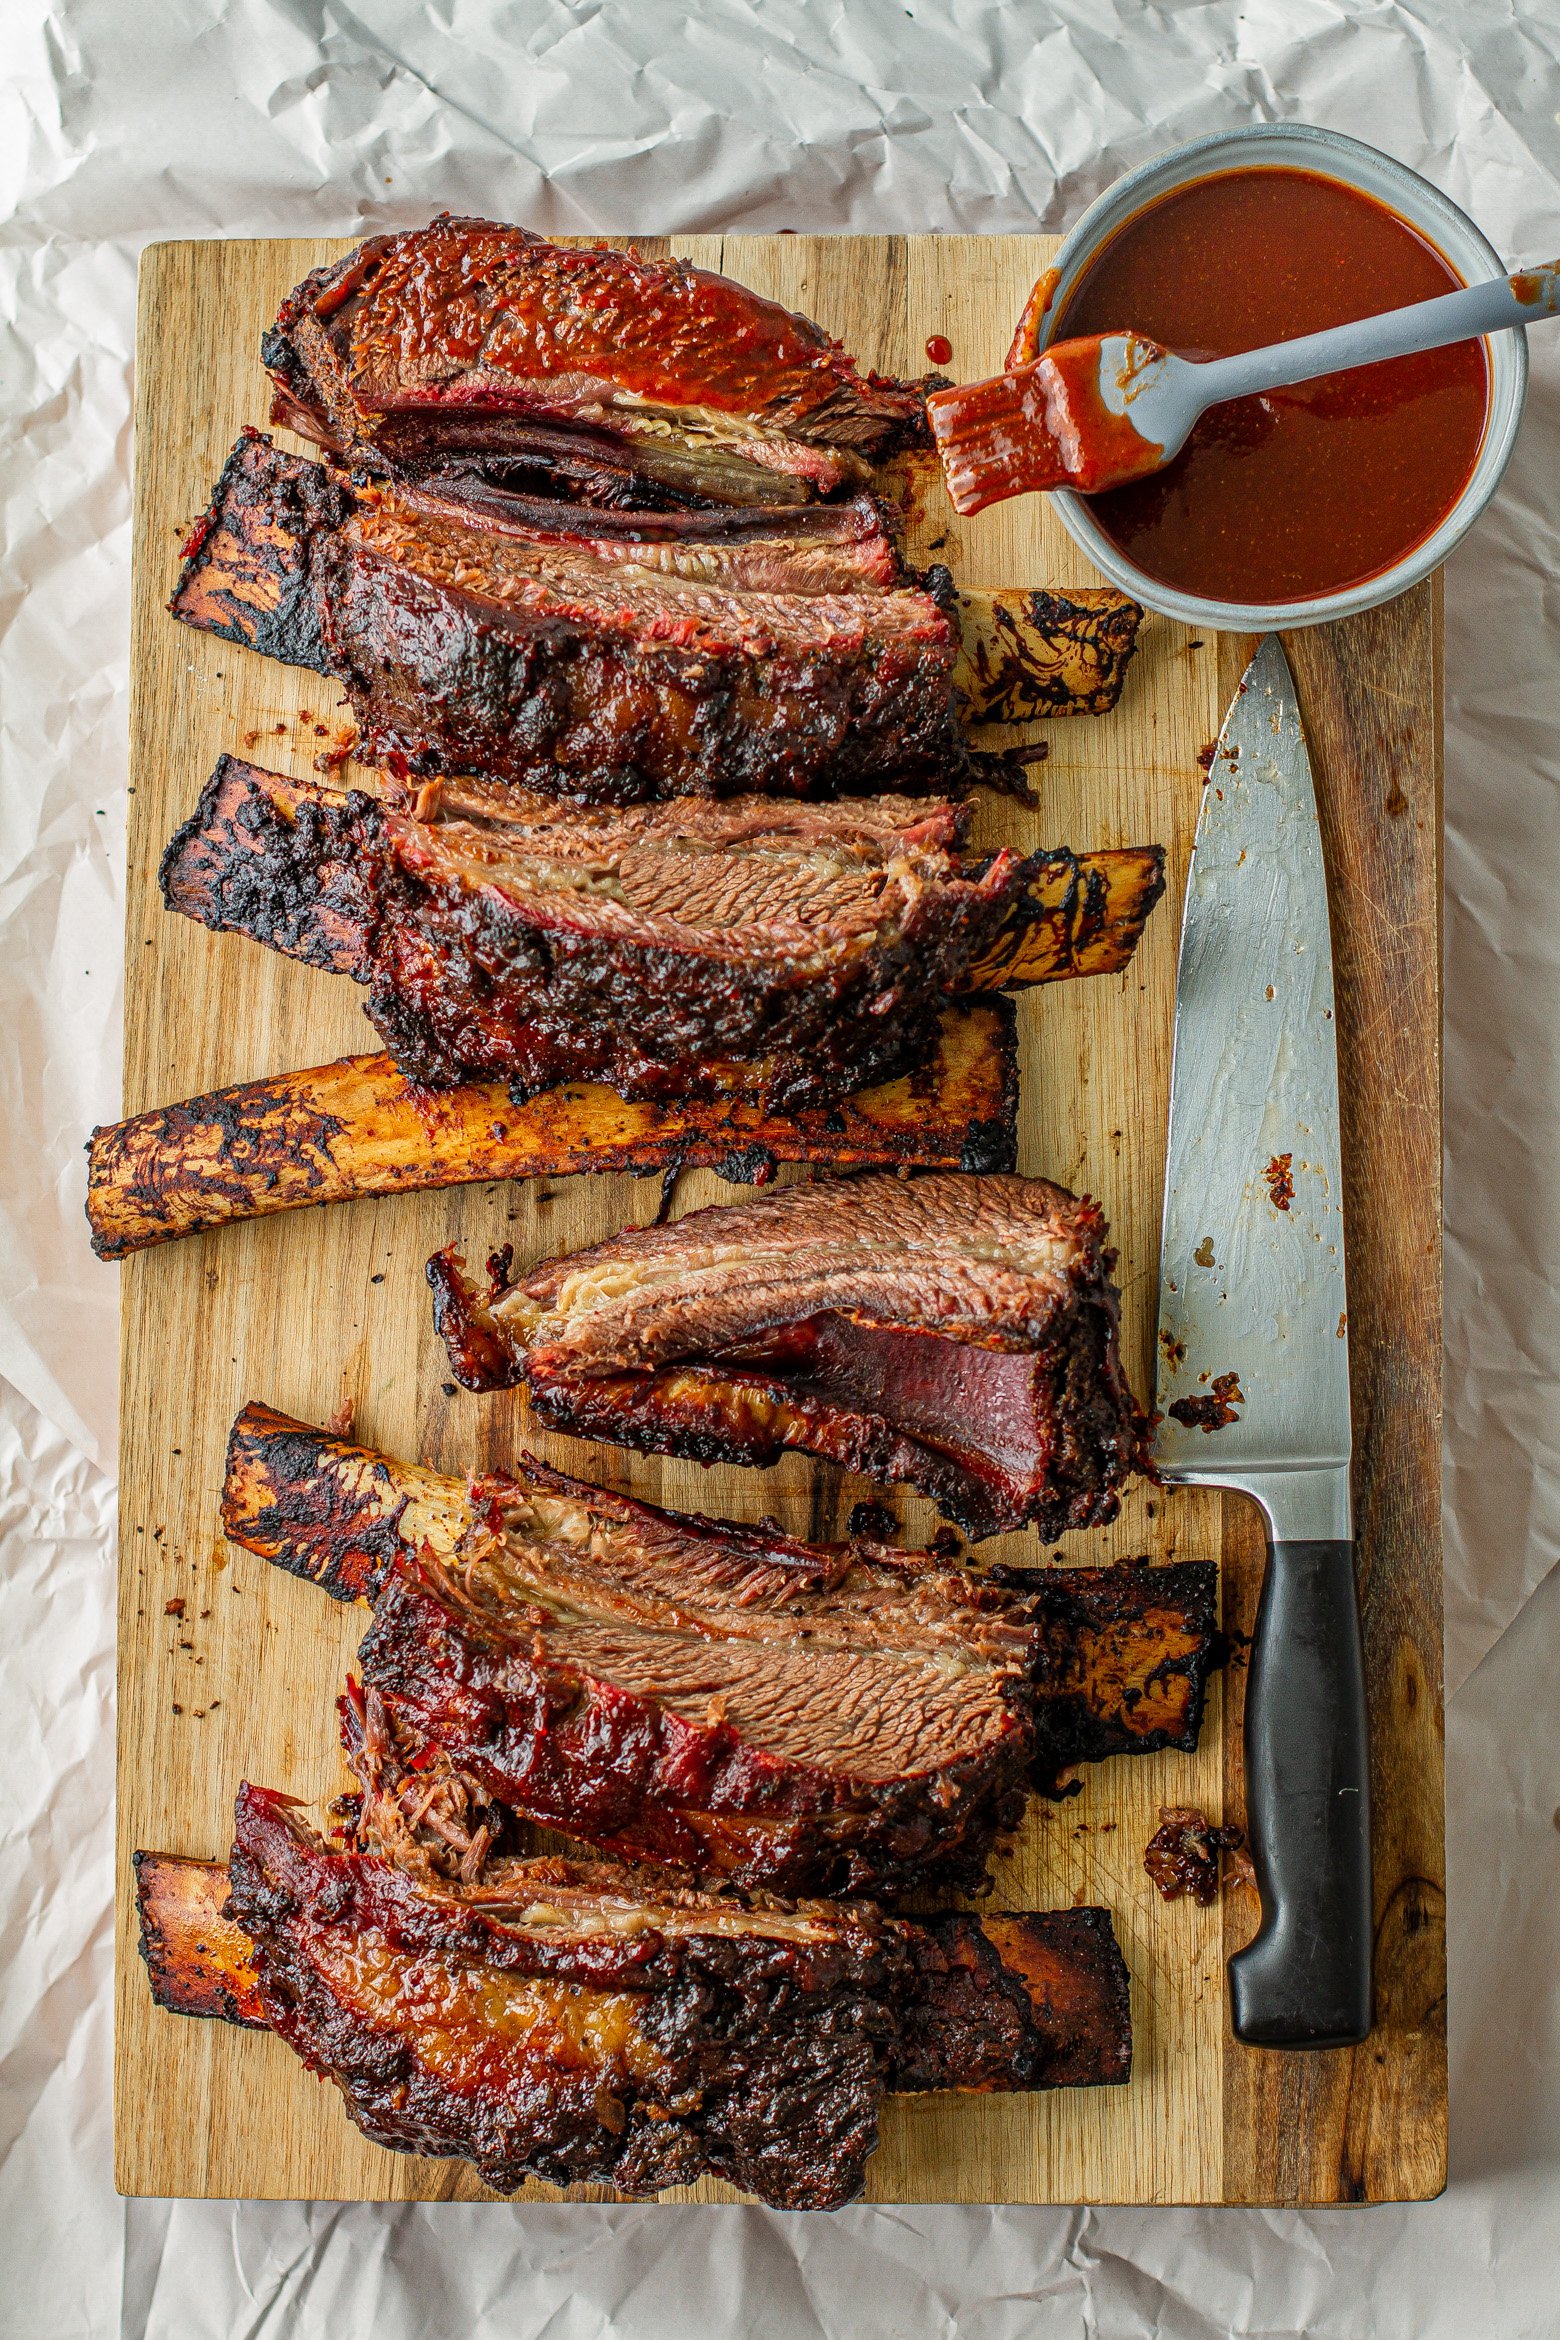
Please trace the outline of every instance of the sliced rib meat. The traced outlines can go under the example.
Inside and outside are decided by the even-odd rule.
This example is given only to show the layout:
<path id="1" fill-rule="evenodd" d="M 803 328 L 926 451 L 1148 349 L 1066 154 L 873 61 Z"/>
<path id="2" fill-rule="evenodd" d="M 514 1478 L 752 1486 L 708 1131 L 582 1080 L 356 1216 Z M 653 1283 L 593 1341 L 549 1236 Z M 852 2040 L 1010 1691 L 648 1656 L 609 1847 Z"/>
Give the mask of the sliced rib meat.
<path id="1" fill-rule="evenodd" d="M 192 534 L 169 607 L 182 621 L 345 683 L 370 752 L 421 772 L 473 771 L 506 785 L 595 803 L 743 793 L 823 797 L 883 789 L 961 791 L 977 778 L 1019 786 L 1012 761 L 969 748 L 958 720 L 1011 721 L 1106 710 L 1117 702 L 1142 611 L 1112 590 L 956 592 L 938 567 L 919 579 L 902 568 L 882 507 L 871 498 L 783 513 L 747 508 L 712 514 L 603 513 L 451 478 L 377 483 L 288 455 L 251 432 L 237 443 Z"/>
<path id="2" fill-rule="evenodd" d="M 594 438 L 645 480 L 651 492 L 721 501 L 797 500 L 832 491 L 902 443 L 930 443 L 918 388 L 868 375 L 817 325 L 726 278 L 679 261 L 647 259 L 624 247 L 561 248 L 521 228 L 484 220 L 439 217 L 426 228 L 372 237 L 343 259 L 313 272 L 285 301 L 262 350 L 280 395 L 275 417 L 336 450 L 404 464 L 463 459 L 487 466 L 555 434 L 576 466 Z"/>
<path id="3" fill-rule="evenodd" d="M 375 1618 L 358 1656 L 365 1694 L 511 1809 L 611 1852 L 772 1891 L 894 1894 L 931 1887 L 977 1889 L 994 1839 L 1017 1818 L 1026 1778 L 1045 1788 L 1084 1754 L 1196 1744 L 1206 1675 L 1218 1654 L 1211 1569 L 1010 1572 L 1002 1582 L 868 1542 L 828 1547 L 661 1509 L 564 1477 L 527 1458 L 468 1489 L 250 1405 L 234 1424 L 222 1513 L 230 1537 L 341 1598 L 371 1599 Z"/>
<path id="4" fill-rule="evenodd" d="M 1162 887 L 1158 853 L 963 857 L 964 809 L 892 796 L 818 807 L 754 798 L 604 810 L 451 783 L 422 789 L 414 809 L 364 793 L 291 780 L 225 756 L 160 865 L 167 907 L 352 977 L 368 987 L 367 1012 L 408 1078 L 441 1087 L 481 1074 L 505 1078 L 518 1100 L 566 1080 L 604 1080 L 626 1097 L 742 1096 L 771 1112 L 823 1106 L 926 1061 L 937 1047 L 944 1005 L 971 988 L 1120 969 Z"/>
<path id="5" fill-rule="evenodd" d="M 150 1853 L 136 1856 L 143 1951 L 159 2005 L 275 2030 L 312 2071 L 334 2080 L 357 2127 L 390 2150 L 465 2158 L 501 2192 L 533 2176 L 564 2185 L 592 2179 L 640 2196 L 713 2173 L 782 2208 L 837 2208 L 860 2192 L 883 2089 L 1018 2089 L 1123 2083 L 1131 2070 L 1127 1974 L 1104 1909 L 901 1921 L 825 1903 L 763 1905 L 683 1892 L 613 1864 L 495 1858 L 474 1885 L 450 1878 L 394 1824 L 382 1840 L 370 1819 L 353 1851 L 334 1851 L 306 1829 L 284 1798 L 246 1784 L 238 1796 L 229 1868 Z"/>
<path id="6" fill-rule="evenodd" d="M 670 1226 L 639 1230 L 539 1267 L 483 1298 L 448 1252 L 428 1263 L 437 1319 L 457 1378 L 473 1390 L 525 1383 L 537 1414 L 553 1427 L 652 1451 L 765 1464 L 793 1446 L 884 1480 L 908 1480 L 976 1535 L 1032 1524 L 1045 1536 L 1113 1518 L 1125 1479 L 1150 1465 L 1146 1422 L 1120 1367 L 1112 1257 L 1099 1207 L 1042 1180 L 937 1174 L 907 1182 L 880 1176 L 787 1189 L 744 1205 L 695 1212 Z"/>

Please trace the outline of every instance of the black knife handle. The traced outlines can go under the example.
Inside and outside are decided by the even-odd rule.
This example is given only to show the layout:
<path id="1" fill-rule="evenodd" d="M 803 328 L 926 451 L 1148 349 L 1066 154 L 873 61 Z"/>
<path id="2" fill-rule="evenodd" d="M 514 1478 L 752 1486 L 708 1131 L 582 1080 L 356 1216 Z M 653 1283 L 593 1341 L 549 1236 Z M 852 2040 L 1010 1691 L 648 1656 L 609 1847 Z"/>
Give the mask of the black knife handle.
<path id="1" fill-rule="evenodd" d="M 1261 1923 L 1251 1943 L 1228 1961 L 1234 2032 L 1246 2044 L 1316 2048 L 1358 2044 L 1371 2026 L 1372 1906 L 1366 1702 L 1353 1544 L 1342 1540 L 1270 1543 L 1250 1659 L 1245 1708 L 1246 1795 L 1249 1839 L 1261 1900 Z"/>

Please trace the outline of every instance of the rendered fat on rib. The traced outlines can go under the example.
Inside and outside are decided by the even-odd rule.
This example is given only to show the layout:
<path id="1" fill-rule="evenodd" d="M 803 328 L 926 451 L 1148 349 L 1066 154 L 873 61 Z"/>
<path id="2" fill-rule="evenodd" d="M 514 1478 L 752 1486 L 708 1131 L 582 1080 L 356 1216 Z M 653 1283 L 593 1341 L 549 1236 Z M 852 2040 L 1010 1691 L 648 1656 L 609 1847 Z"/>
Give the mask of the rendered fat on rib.
<path id="1" fill-rule="evenodd" d="M 669 1226 L 632 1231 L 479 1293 L 451 1252 L 429 1261 L 436 1316 L 457 1380 L 474 1390 L 526 1384 L 535 1413 L 551 1427 L 648 1451 L 765 1465 L 793 1447 L 886 1482 L 909 1482 L 976 1536 L 1034 1524 L 1043 1537 L 1114 1518 L 1122 1484 L 1148 1462 L 1147 1423 L 1121 1368 L 1106 1225 L 1097 1206 L 1043 1180 L 934 1174 L 909 1181 L 875 1176 L 786 1189 L 743 1205 L 694 1212 Z"/>
<path id="2" fill-rule="evenodd" d="M 821 797 L 886 790 L 958 792 L 983 775 L 1013 785 L 1010 766 L 968 748 L 958 715 L 983 723 L 1107 709 L 1117 700 L 1137 635 L 1138 607 L 1106 589 L 957 594 L 941 569 L 920 580 L 905 569 L 873 499 L 790 514 L 606 515 L 445 478 L 421 488 L 353 480 L 250 436 L 239 441 L 192 535 L 169 608 L 184 622 L 333 677 L 347 687 L 370 757 L 399 759 L 411 771 L 480 771 L 502 785 L 605 803 L 740 793 Z"/>
<path id="3" fill-rule="evenodd" d="M 155 1854 L 137 1857 L 144 1952 L 159 2005 L 273 2028 L 314 2072 L 334 2080 L 357 2127 L 389 2149 L 464 2158 L 501 2192 L 533 2176 L 558 2184 L 604 2181 L 633 2196 L 720 2175 L 777 2208 L 834 2208 L 859 2194 L 885 2088 L 1031 2088 L 1122 2083 L 1130 2073 L 1131 2035 L 1126 1971 L 1105 1910 L 903 1921 L 825 1903 L 763 1905 L 678 1890 L 615 1864 L 495 1859 L 474 1886 L 445 1875 L 396 1821 L 365 1813 L 351 1851 L 330 1850 L 278 1796 L 247 1785 L 239 1794 L 222 1917 L 211 1920 L 220 1869 Z"/>
<path id="4" fill-rule="evenodd" d="M 222 1515 L 229 1537 L 339 1597 L 370 1600 L 375 1616 L 358 1656 L 364 1693 L 402 1729 L 434 1742 L 492 1799 L 610 1852 L 769 1891 L 893 1895 L 926 1888 L 978 1889 L 992 1844 L 1017 1818 L 1028 1782 L 1046 1788 L 1083 1756 L 1196 1743 L 1208 1671 L 1218 1658 L 1214 1571 L 1204 1568 L 1010 1572 L 1000 1580 L 865 1541 L 827 1547 L 653 1507 L 554 1473 L 529 1458 L 466 1488 L 249 1405 L 231 1439 Z"/>
<path id="5" fill-rule="evenodd" d="M 943 1005 L 963 992 L 1123 968 L 1163 887 L 1161 852 L 965 856 L 966 809 L 891 796 L 815 807 L 753 798 L 601 810 L 454 783 L 427 784 L 410 803 L 283 777 L 225 756 L 160 865 L 166 906 L 365 984 L 366 1011 L 405 1074 L 426 1086 L 497 1075 L 520 1097 L 567 1080 L 603 1080 L 625 1097 L 743 1096 L 772 1111 L 823 1106 L 923 1062 L 935 1047 Z"/>

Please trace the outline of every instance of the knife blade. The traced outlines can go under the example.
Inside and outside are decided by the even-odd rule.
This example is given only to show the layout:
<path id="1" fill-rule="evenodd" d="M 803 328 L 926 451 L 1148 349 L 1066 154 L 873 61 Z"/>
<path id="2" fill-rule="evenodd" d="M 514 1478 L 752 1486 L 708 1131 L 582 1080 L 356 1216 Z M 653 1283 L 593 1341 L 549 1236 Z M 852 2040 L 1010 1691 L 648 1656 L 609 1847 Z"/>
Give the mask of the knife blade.
<path id="1" fill-rule="evenodd" d="M 1248 1830 L 1263 1912 L 1255 1938 L 1228 1962 L 1235 2035 L 1257 2045 L 1322 2047 L 1358 2043 L 1370 2030 L 1371 1894 L 1366 1710 L 1353 1544 L 1348 1333 L 1332 954 L 1326 876 L 1311 768 L 1293 678 L 1277 635 L 1260 645 L 1224 720 L 1201 804 L 1187 886 L 1178 965 L 1159 1299 L 1157 1467 L 1165 1481 L 1217 1486 L 1254 1496 L 1266 1516 L 1268 1550 L 1246 1685 L 1245 1753 Z"/>

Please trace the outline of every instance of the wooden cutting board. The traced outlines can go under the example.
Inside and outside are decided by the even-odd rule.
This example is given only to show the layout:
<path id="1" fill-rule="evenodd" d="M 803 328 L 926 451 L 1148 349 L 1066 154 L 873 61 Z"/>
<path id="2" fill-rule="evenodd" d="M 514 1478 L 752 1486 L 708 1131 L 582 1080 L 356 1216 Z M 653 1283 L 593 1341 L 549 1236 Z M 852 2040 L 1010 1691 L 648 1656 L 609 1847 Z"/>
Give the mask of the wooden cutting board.
<path id="1" fill-rule="evenodd" d="M 1216 1688 L 1201 1751 L 1097 1766 L 1075 1801 L 1037 1805 L 996 1880 L 995 1906 L 1109 1905 L 1134 1978 L 1135 2078 L 1120 2091 L 889 2102 L 867 2190 L 883 2201 L 1341 2202 L 1430 2197 L 1444 2184 L 1445 2128 L 1439 1435 L 1440 624 L 1429 585 L 1371 616 L 1290 639 L 1318 773 L 1333 892 L 1345 1140 L 1361 1568 L 1373 1727 L 1378 2028 L 1356 2052 L 1289 2056 L 1237 2047 L 1228 2030 L 1223 1963 L 1255 1922 L 1248 1888 L 1211 1910 L 1157 1901 L 1142 1863 L 1162 1803 L 1241 1816 L 1240 1664 Z M 530 1429 L 523 1399 L 457 1396 L 431 1329 L 422 1263 L 452 1238 L 475 1258 L 509 1240 L 521 1265 L 651 1218 L 658 1190 L 620 1175 L 357 1203 L 229 1229 L 100 1269 L 123 1277 L 116 2145 L 121 2190 L 160 2196 L 492 2199 L 463 2165 L 395 2156 L 362 2140 L 337 2102 L 276 2040 L 156 2011 L 136 1949 L 129 1855 L 137 1847 L 221 1856 L 241 1777 L 315 1801 L 341 1787 L 332 1708 L 364 1619 L 222 1541 L 218 1507 L 226 1432 L 250 1396 L 319 1422 L 349 1398 L 363 1439 L 456 1473 L 496 1465 L 522 1440 L 561 1467 L 662 1501 L 834 1534 L 864 1487 L 796 1456 L 766 1474 L 636 1458 Z M 176 625 L 165 613 L 182 525 L 199 510 L 238 427 L 267 415 L 257 343 L 282 294 L 338 243 L 208 241 L 151 247 L 140 280 L 124 1111 L 356 1051 L 370 1044 L 353 986 L 162 912 L 157 857 L 223 749 L 303 775 L 342 723 L 333 686 Z M 1125 977 L 1048 987 L 1023 1001 L 1022 1166 L 1102 1198 L 1120 1248 L 1127 1356 L 1137 1387 L 1148 1390 L 1179 904 L 1208 745 L 1251 645 L 1153 619 L 1115 715 L 1048 725 L 1038 813 L 983 799 L 976 840 L 1100 847 L 1161 839 L 1170 851 L 1171 891 Z M 995 369 L 1049 239 L 782 237 L 647 243 L 716 268 L 819 318 L 867 364 L 915 375 L 930 335 L 946 335 L 961 377 Z M 1065 1539 L 1063 1559 L 1220 1557 L 1227 1624 L 1249 1632 L 1262 1553 L 1255 1511 L 1240 1498 L 1139 1489 L 1112 1530 Z M 1093 581 L 1041 498 L 956 522 L 937 482 L 922 481 L 910 544 L 974 585 Z M 702 1172 L 683 1181 L 679 1209 L 731 1194 Z M 1032 1535 L 984 1551 L 1038 1563 Z M 931 1510 L 906 1499 L 901 1516 L 924 1536 Z"/>

